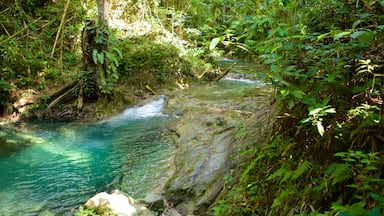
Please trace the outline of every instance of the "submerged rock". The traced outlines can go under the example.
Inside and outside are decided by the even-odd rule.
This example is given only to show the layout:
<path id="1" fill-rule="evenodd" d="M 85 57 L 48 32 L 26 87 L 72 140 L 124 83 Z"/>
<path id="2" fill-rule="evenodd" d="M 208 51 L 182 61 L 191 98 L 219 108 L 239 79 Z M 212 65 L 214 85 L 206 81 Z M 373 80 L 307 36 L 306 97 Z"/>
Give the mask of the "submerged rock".
<path id="1" fill-rule="evenodd" d="M 116 190 L 111 194 L 103 192 L 97 194 L 86 202 L 85 207 L 89 209 L 95 209 L 99 213 L 104 214 L 102 213 L 107 213 L 108 216 L 110 212 L 111 213 L 120 216 L 152 216 L 155 214 L 149 210 L 144 206 L 129 196 L 124 194 L 118 190 Z"/>

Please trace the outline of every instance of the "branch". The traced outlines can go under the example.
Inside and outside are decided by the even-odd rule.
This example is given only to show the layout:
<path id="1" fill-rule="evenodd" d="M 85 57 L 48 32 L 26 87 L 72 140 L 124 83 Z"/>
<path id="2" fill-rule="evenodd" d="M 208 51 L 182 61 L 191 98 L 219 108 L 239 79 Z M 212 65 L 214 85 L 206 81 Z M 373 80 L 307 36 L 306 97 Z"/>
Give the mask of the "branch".
<path id="1" fill-rule="evenodd" d="M 70 0 L 67 0 L 62 17 L 59 28 L 58 29 L 54 43 L 51 54 L 52 59 L 55 51 L 55 49 L 56 45 L 59 38 L 60 33 L 63 27 L 64 21 L 65 23 L 65 18 Z"/>
<path id="2" fill-rule="evenodd" d="M 223 73 L 218 76 L 215 80 L 217 82 L 221 79 L 227 74 L 228 74 L 233 67 L 237 65 L 237 62 L 234 63 L 224 70 Z"/>

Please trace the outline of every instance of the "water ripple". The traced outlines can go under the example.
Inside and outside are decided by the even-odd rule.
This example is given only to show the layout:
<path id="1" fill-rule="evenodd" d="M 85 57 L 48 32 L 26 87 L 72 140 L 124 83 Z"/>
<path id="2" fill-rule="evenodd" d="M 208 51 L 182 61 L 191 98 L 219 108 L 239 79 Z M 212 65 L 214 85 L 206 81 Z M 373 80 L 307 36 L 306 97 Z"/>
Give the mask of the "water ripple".
<path id="1" fill-rule="evenodd" d="M 108 191 L 117 188 L 138 198 L 154 188 L 164 179 L 164 173 L 169 170 L 170 162 L 169 158 L 173 155 L 173 146 L 172 139 L 166 138 L 165 127 L 171 118 L 160 115 L 165 98 L 160 98 L 157 102 L 128 110 L 114 119 L 105 122 L 93 124 L 46 124 L 34 125 L 33 136 L 39 137 L 39 142 L 19 152 L 12 157 L 0 158 L 0 216 L 23 215 L 72 215 L 71 210 L 79 206 L 96 193 L 102 191 Z"/>

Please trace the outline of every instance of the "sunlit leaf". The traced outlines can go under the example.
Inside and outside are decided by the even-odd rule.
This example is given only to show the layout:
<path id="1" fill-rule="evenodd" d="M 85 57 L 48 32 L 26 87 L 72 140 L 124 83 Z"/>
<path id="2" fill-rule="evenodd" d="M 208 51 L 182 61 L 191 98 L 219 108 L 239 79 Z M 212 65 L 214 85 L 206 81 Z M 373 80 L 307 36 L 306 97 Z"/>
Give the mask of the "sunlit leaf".
<path id="1" fill-rule="evenodd" d="M 218 43 L 222 41 L 222 37 L 217 37 L 213 39 L 212 39 L 210 43 L 209 50 L 213 50 L 218 44 Z"/>
<path id="2" fill-rule="evenodd" d="M 333 36 L 333 40 L 340 40 L 338 39 L 342 38 L 347 35 L 351 34 L 351 32 L 339 32 L 341 33 L 337 33 L 337 34 Z"/>
<path id="3" fill-rule="evenodd" d="M 323 136 L 325 132 L 324 128 L 321 121 L 317 121 L 316 124 L 317 129 L 320 135 Z"/>
<path id="4" fill-rule="evenodd" d="M 309 115 L 313 116 L 314 115 L 315 115 L 321 111 L 323 109 L 321 108 L 316 108 L 311 110 L 310 109 Z"/>

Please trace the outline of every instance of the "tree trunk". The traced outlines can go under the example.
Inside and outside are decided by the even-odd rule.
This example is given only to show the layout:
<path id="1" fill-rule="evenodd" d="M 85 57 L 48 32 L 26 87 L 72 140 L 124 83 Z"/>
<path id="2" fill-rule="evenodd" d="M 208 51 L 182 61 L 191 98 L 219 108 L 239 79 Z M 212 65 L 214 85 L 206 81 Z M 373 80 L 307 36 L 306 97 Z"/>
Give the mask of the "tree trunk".
<path id="1" fill-rule="evenodd" d="M 108 0 L 97 0 L 98 12 L 98 26 L 100 27 L 104 27 L 108 28 L 109 12 L 109 4 Z"/>

